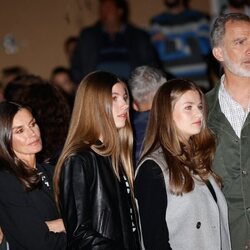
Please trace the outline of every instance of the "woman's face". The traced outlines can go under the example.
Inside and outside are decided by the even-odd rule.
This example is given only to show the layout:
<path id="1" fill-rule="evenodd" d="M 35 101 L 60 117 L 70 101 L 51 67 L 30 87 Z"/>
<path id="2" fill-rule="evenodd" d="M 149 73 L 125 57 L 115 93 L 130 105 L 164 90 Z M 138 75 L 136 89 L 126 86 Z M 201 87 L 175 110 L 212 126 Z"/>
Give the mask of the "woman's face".
<path id="1" fill-rule="evenodd" d="M 31 113 L 27 109 L 23 108 L 22 109 L 18 111 L 14 117 L 12 127 L 12 146 L 13 150 L 18 158 L 24 161 L 28 161 L 29 158 L 33 156 L 42 149 L 42 144 L 40 136 L 40 131 L 38 126 L 34 118 Z"/>
<path id="2" fill-rule="evenodd" d="M 182 137 L 183 137 L 187 140 L 193 135 L 200 133 L 202 127 L 203 117 L 203 108 L 200 96 L 200 94 L 196 91 L 188 90 L 190 91 L 185 92 L 176 102 L 173 109 L 173 119 L 177 128 L 179 134 L 180 133 L 181 138 Z"/>
<path id="3" fill-rule="evenodd" d="M 117 128 L 121 128 L 125 126 L 125 123 L 128 117 L 128 111 L 129 107 L 128 94 L 126 89 L 123 83 L 119 82 L 115 84 L 112 89 L 112 111 L 115 124 Z"/>

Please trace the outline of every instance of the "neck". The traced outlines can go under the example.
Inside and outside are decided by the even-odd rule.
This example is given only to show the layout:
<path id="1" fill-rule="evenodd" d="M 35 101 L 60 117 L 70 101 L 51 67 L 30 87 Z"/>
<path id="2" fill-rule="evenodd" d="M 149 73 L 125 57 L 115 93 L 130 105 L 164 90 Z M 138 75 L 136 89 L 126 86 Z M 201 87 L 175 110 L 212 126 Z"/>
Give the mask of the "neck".
<path id="1" fill-rule="evenodd" d="M 246 110 L 248 107 L 250 100 L 250 81 L 249 77 L 241 77 L 234 75 L 230 72 L 225 75 L 225 77 L 224 84 L 225 88 L 232 97 Z"/>
<path id="2" fill-rule="evenodd" d="M 121 23 L 106 23 L 103 25 L 105 32 L 106 32 L 111 35 L 112 35 L 120 31 L 121 27 Z"/>
<path id="3" fill-rule="evenodd" d="M 36 159 L 35 154 L 33 155 L 26 155 L 26 157 L 24 158 L 20 158 L 28 167 L 32 168 L 36 168 Z"/>
<path id="4" fill-rule="evenodd" d="M 178 5 L 180 6 L 177 6 L 173 8 L 169 8 L 169 12 L 173 14 L 178 14 L 184 11 L 184 9 L 185 9 L 183 5 Z"/>

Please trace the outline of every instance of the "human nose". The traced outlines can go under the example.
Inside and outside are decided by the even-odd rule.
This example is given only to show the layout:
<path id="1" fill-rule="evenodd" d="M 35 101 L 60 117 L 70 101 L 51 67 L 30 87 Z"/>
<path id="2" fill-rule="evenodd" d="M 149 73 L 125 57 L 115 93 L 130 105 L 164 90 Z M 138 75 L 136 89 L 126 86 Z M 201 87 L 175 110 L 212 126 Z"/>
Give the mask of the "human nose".
<path id="1" fill-rule="evenodd" d="M 29 127 L 28 130 L 28 134 L 31 136 L 35 135 L 35 132 L 33 128 Z"/>
<path id="2" fill-rule="evenodd" d="M 200 118 L 201 117 L 203 117 L 203 110 L 199 108 L 197 108 L 195 112 L 195 115 Z"/>
<path id="3" fill-rule="evenodd" d="M 246 51 L 249 56 L 250 54 L 250 40 L 247 44 L 247 48 Z"/>
<path id="4" fill-rule="evenodd" d="M 121 102 L 121 107 L 123 110 L 127 110 L 129 107 L 128 101 L 123 99 Z"/>

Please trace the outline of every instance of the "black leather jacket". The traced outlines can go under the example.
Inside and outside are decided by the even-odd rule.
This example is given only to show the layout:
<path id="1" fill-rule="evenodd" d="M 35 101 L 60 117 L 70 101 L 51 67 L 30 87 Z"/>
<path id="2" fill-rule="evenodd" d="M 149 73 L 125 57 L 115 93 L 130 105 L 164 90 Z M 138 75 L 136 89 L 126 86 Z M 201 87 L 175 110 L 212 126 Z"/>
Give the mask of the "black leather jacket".
<path id="1" fill-rule="evenodd" d="M 78 249 L 109 250 L 135 250 L 140 249 L 137 234 L 132 232 L 132 227 L 129 209 L 130 209 L 129 196 L 115 175 L 111 165 L 111 158 L 101 156 L 90 150 L 70 157 L 63 165 L 60 183 L 60 192 L 61 210 L 68 237 L 68 249 L 74 250 Z"/>

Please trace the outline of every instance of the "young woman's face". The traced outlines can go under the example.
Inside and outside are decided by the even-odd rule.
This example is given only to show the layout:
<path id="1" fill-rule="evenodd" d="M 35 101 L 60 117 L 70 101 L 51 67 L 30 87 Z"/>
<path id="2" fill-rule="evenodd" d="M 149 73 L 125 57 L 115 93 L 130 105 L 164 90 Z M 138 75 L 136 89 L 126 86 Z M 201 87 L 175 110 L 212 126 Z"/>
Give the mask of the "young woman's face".
<path id="1" fill-rule="evenodd" d="M 31 157 L 29 156 L 33 156 L 42 149 L 42 144 L 40 136 L 40 131 L 38 126 L 35 120 L 32 115 L 27 109 L 23 108 L 22 109 L 18 111 L 14 117 L 12 127 L 12 146 L 13 150 L 18 158 L 24 161 L 25 161 Z"/>
<path id="2" fill-rule="evenodd" d="M 115 124 L 117 128 L 121 128 L 125 126 L 125 123 L 128 117 L 128 111 L 129 107 L 128 94 L 125 87 L 124 88 L 124 84 L 120 82 L 119 82 L 115 84 L 112 89 L 112 111 Z"/>
<path id="3" fill-rule="evenodd" d="M 193 135 L 200 133 L 202 127 L 203 117 L 203 108 L 201 100 L 200 95 L 197 91 L 193 91 L 191 90 L 186 92 L 177 100 L 173 109 L 173 119 L 177 128 L 179 134 L 180 133 L 181 138 L 182 137 L 183 137 L 187 140 Z"/>

